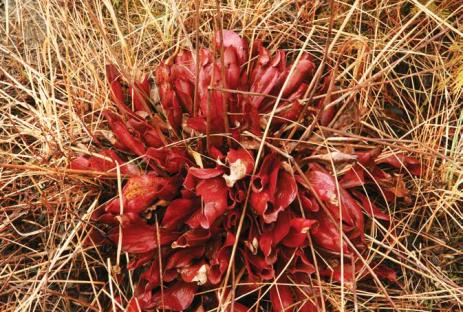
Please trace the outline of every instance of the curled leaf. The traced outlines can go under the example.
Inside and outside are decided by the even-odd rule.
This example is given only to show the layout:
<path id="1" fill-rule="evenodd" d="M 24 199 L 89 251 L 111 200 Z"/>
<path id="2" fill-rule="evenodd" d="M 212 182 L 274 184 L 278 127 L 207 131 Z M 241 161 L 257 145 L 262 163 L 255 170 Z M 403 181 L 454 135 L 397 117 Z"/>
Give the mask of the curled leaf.
<path id="1" fill-rule="evenodd" d="M 190 306 L 193 301 L 197 287 L 195 283 L 186 283 L 182 281 L 179 281 L 163 290 L 163 292 L 159 291 L 153 295 L 153 300 L 157 308 L 163 309 L 167 309 L 173 311 L 182 311 L 186 309 Z"/>
<path id="2" fill-rule="evenodd" d="M 175 179 L 159 177 L 153 174 L 144 175 L 131 177 L 123 188 L 122 197 L 123 211 L 128 212 L 139 213 L 146 209 L 156 198 L 168 199 L 174 197 L 176 193 Z M 122 211 L 120 198 L 116 198 L 106 206 L 105 211 L 114 214 L 118 214 Z"/>
<path id="3" fill-rule="evenodd" d="M 227 269 L 229 264 L 231 252 L 231 248 L 235 242 L 236 236 L 230 232 L 227 232 L 226 238 L 222 246 L 214 253 L 210 262 L 210 266 L 208 274 L 209 281 L 213 284 L 219 283 L 222 276 Z"/>
<path id="4" fill-rule="evenodd" d="M 204 203 L 203 211 L 202 216 L 200 222 L 201 226 L 206 229 L 210 227 L 215 221 L 218 217 L 222 215 L 227 209 L 228 205 L 227 198 L 228 200 L 228 189 L 223 178 L 219 177 L 203 180 L 201 180 L 198 184 L 196 188 L 196 194 L 201 197 Z"/>
<path id="5" fill-rule="evenodd" d="M 272 311 L 277 312 L 285 311 L 289 311 L 289 308 L 292 306 L 293 302 L 292 294 L 290 289 L 289 286 L 276 284 L 271 288 L 270 293 L 270 300 L 272 304 Z"/>
<path id="6" fill-rule="evenodd" d="M 283 244 L 288 247 L 300 247 L 305 245 L 308 234 L 310 229 L 317 221 L 308 219 L 300 218 L 295 218 L 290 220 L 289 227 L 289 233 L 284 237 Z"/>
<path id="7" fill-rule="evenodd" d="M 223 30 L 221 35 L 218 31 L 215 35 L 214 40 L 216 47 L 220 47 L 222 42 L 224 48 L 233 48 L 239 60 L 240 64 L 243 64 L 247 59 L 247 45 L 246 41 L 233 31 L 227 30 Z"/>
<path id="8" fill-rule="evenodd" d="M 363 194 L 359 192 L 355 191 L 353 193 L 355 197 L 356 197 L 361 200 L 362 206 L 366 212 L 370 217 L 374 217 L 378 219 L 386 221 L 390 221 L 390 216 L 377 207 L 374 203 Z"/>
<path id="9" fill-rule="evenodd" d="M 396 168 L 406 167 L 413 175 L 420 176 L 422 175 L 422 165 L 420 161 L 419 160 L 412 157 L 406 156 L 402 153 L 397 153 L 399 154 L 394 154 L 390 156 L 377 160 L 377 163 L 380 164 L 386 163 Z"/>
<path id="10" fill-rule="evenodd" d="M 254 166 L 254 160 L 251 154 L 247 151 L 243 149 L 237 150 L 232 149 L 228 152 L 227 156 L 227 160 L 230 166 L 230 174 L 228 175 L 224 174 L 223 176 L 225 180 L 228 187 L 233 187 L 235 183 L 239 180 L 252 173 Z"/>
<path id="11" fill-rule="evenodd" d="M 180 236 L 179 236 L 177 240 L 172 243 L 172 248 L 183 248 L 201 245 L 202 244 L 206 242 L 211 236 L 211 232 L 208 230 L 202 229 L 198 228 L 200 229 L 193 229 L 186 232 Z"/>
<path id="12" fill-rule="evenodd" d="M 327 215 L 322 212 L 319 212 L 317 218 L 318 224 L 311 230 L 312 236 L 315 242 L 323 248 L 334 252 L 339 253 L 342 247 L 343 252 L 348 254 L 347 244 L 345 240 L 341 241 L 341 235 L 336 226 L 329 218 Z"/>
<path id="13" fill-rule="evenodd" d="M 252 183 L 253 191 L 250 198 L 250 204 L 258 215 L 261 215 L 266 223 L 276 222 L 279 213 L 287 208 L 294 200 L 297 194 L 297 185 L 295 179 L 289 173 L 282 169 L 280 169 L 281 163 L 275 159 L 274 155 L 269 155 L 264 160 L 260 171 Z"/>
<path id="14" fill-rule="evenodd" d="M 199 264 L 194 264 L 187 267 L 182 268 L 180 271 L 181 276 L 184 281 L 190 283 L 197 283 L 197 285 L 202 285 L 206 284 L 207 280 L 207 277 L 208 265 L 204 263 L 197 263 Z"/>
<path id="15" fill-rule="evenodd" d="M 156 227 L 148 225 L 141 219 L 136 219 L 122 225 L 120 232 L 118 227 L 116 227 L 109 233 L 109 238 L 116 244 L 118 244 L 120 235 L 122 235 L 121 244 L 123 251 L 131 253 L 145 253 L 151 251 L 160 246 L 168 244 L 175 240 L 180 235 L 177 233 L 160 229 L 159 238 L 159 243 L 156 234 Z"/>
<path id="16" fill-rule="evenodd" d="M 181 268 L 190 266 L 192 261 L 203 256 L 205 252 L 205 246 L 195 246 L 197 247 L 186 248 L 177 250 L 172 254 L 169 257 L 167 264 L 165 265 L 165 269 L 168 270 L 175 268 Z"/>
<path id="17" fill-rule="evenodd" d="M 132 135 L 129 131 L 126 125 L 119 116 L 112 112 L 108 111 L 104 111 L 103 113 L 107 120 L 113 132 L 117 138 L 124 147 L 131 151 L 135 154 L 142 157 L 145 153 L 145 147 L 142 141 L 138 138 Z"/>
<path id="18" fill-rule="evenodd" d="M 195 209 L 199 208 L 199 204 L 196 200 L 184 198 L 179 198 L 174 200 L 169 204 L 162 220 L 161 226 L 165 228 L 172 229 L 180 227 L 183 225 L 183 221 L 187 219 Z"/>
<path id="19" fill-rule="evenodd" d="M 86 156 L 80 156 L 72 160 L 70 164 L 71 169 L 83 170 L 102 171 L 107 171 L 114 170 L 118 166 L 120 166 L 120 170 L 122 174 L 136 175 L 140 174 L 140 171 L 136 165 L 126 163 L 112 150 L 103 150 L 99 153 L 103 156 L 100 157 L 96 156 L 84 157 Z"/>

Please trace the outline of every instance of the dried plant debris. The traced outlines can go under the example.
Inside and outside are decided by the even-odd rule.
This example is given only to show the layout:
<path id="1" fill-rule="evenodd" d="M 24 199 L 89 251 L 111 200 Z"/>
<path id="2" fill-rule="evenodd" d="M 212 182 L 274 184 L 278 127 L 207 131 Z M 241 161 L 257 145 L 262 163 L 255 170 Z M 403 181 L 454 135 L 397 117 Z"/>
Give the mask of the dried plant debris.
<path id="1" fill-rule="evenodd" d="M 255 311 L 462 311 L 463 130 L 461 79 L 462 1 L 176 1 L 14 0 L 0 3 L 0 311 Z"/>

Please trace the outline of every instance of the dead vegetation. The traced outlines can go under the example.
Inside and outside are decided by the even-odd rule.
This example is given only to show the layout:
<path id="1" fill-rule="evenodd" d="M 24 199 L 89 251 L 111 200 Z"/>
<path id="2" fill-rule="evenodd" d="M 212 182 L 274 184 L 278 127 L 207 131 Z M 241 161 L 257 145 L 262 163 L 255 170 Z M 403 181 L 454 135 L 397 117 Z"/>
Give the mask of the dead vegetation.
<path id="1" fill-rule="evenodd" d="M 117 188 L 117 175 L 108 174 L 96 179 L 94 174 L 68 169 L 70 160 L 77 155 L 95 153 L 108 137 L 107 126 L 100 114 L 102 109 L 111 104 L 104 74 L 106 63 L 117 63 L 126 78 L 135 77 L 141 72 L 152 72 L 155 65 L 181 48 L 209 45 L 217 16 L 216 3 L 203 1 L 93 0 L 72 1 L 62 0 L 36 1 L 19 0 L 6 2 L 0 24 L 0 229 L 0 305 L 4 311 L 105 311 L 117 306 L 116 297 L 127 295 L 133 286 L 130 278 L 121 279 L 115 274 L 120 268 L 114 263 L 114 251 L 83 243 L 91 225 L 89 214 Z M 306 41 L 306 50 L 330 67 L 337 66 L 336 84 L 340 87 L 340 96 L 358 103 L 364 121 L 362 126 L 379 138 L 374 141 L 386 150 L 411 153 L 425 164 L 425 174 L 419 178 L 405 174 L 406 187 L 412 192 L 409 201 L 390 206 L 395 222 L 388 242 L 378 241 L 371 235 L 372 249 L 394 267 L 399 274 L 401 287 L 389 287 L 387 292 L 396 305 L 392 308 L 385 295 L 374 291 L 360 291 L 334 283 L 323 284 L 323 291 L 331 310 L 349 310 L 457 311 L 463 308 L 463 108 L 463 5 L 457 0 L 429 1 L 410 0 L 396 1 L 235 1 L 221 1 L 222 27 L 236 31 L 251 41 L 260 38 L 270 49 L 283 48 L 290 54 L 297 54 Z M 346 129 L 341 138 L 343 144 L 356 144 L 360 139 Z M 195 20 L 197 12 L 195 4 L 199 4 L 198 33 Z M 259 309 L 265 312 L 266 305 L 263 301 Z"/>

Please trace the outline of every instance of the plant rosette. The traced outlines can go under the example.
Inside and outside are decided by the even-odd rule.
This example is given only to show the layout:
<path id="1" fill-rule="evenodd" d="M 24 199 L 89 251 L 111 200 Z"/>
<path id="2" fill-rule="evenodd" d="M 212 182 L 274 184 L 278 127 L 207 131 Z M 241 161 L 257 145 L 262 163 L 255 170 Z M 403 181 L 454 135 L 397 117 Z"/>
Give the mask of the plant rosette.
<path id="1" fill-rule="evenodd" d="M 156 68 L 155 77 L 160 106 L 151 97 L 152 81 L 146 75 L 132 83 L 125 82 L 115 65 L 108 65 L 106 73 L 115 110 L 106 110 L 104 114 L 114 136 L 113 149 L 99 151 L 105 158 L 79 156 L 72 161 L 70 168 L 103 171 L 113 170 L 118 166 L 126 179 L 121 195 L 106 203 L 93 214 L 92 219 L 106 231 L 106 236 L 98 243 L 118 245 L 131 256 L 126 269 L 138 271 L 134 292 L 127 305 L 127 311 L 151 311 L 155 309 L 178 311 L 202 308 L 209 310 L 228 303 L 228 311 L 247 311 L 266 282 L 264 291 L 274 311 L 316 311 L 322 301 L 321 292 L 312 288 L 322 279 L 346 284 L 378 277 L 391 283 L 397 283 L 396 273 L 390 268 L 369 258 L 371 270 L 364 268 L 369 244 L 364 236 L 377 221 L 387 227 L 391 220 L 384 203 L 408 197 L 401 173 L 421 175 L 420 161 L 401 153 L 385 156 L 379 147 L 367 146 L 337 150 L 306 143 L 320 136 L 321 129 L 334 126 L 339 107 L 325 98 L 333 87 L 331 73 L 326 71 L 320 81 L 313 81 L 317 67 L 310 53 L 302 52 L 290 63 L 284 50 L 277 50 L 272 54 L 257 40 L 250 49 L 247 41 L 232 31 L 225 30 L 214 37 L 213 49 L 183 50 Z M 222 284 L 230 282 L 231 265 L 234 275 L 233 293 L 225 289 Z M 139 157 L 140 165 L 125 162 L 119 155 Z M 309 94 L 317 95 L 318 101 L 307 101 Z M 309 127 L 312 134 L 306 138 Z"/>

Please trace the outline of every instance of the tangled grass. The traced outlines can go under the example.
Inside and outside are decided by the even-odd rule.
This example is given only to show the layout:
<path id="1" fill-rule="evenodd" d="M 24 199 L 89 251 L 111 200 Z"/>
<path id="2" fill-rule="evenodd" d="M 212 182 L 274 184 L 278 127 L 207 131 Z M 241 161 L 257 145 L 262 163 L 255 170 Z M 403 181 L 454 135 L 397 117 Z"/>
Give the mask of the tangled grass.
<path id="1" fill-rule="evenodd" d="M 359 104 L 363 131 L 373 133 L 374 143 L 390 151 L 404 151 L 420 159 L 426 168 L 422 177 L 404 176 L 411 197 L 390 207 L 394 219 L 387 243 L 370 236 L 371 250 L 393 266 L 399 274 L 401 286 L 387 288 L 388 295 L 337 283 L 325 283 L 321 285 L 330 310 L 352 310 L 455 311 L 463 309 L 463 210 L 463 5 L 457 0 L 429 1 L 407 0 L 359 1 L 221 1 L 219 12 L 215 1 L 86 0 L 8 1 L 1 7 L 0 44 L 0 214 L 0 306 L 4 311 L 103 311 L 117 308 L 120 304 L 116 297 L 126 295 L 133 287 L 131 276 L 121 281 L 117 274 L 120 269 L 112 251 L 84 243 L 91 227 L 90 214 L 122 183 L 118 173 L 87 172 L 68 169 L 70 160 L 80 154 L 93 155 L 110 135 L 100 112 L 111 104 L 103 67 L 108 63 L 118 64 L 126 77 L 136 77 L 138 73 L 151 71 L 158 63 L 183 47 L 208 46 L 217 25 L 235 30 L 252 41 L 258 38 L 265 41 L 270 50 L 280 48 L 297 54 L 303 46 L 318 62 L 337 69 L 336 82 L 341 97 Z M 353 146 L 367 140 L 344 128 L 336 137 L 323 137 L 317 144 L 321 146 Z M 266 311 L 267 303 L 261 300 L 255 310 Z"/>

